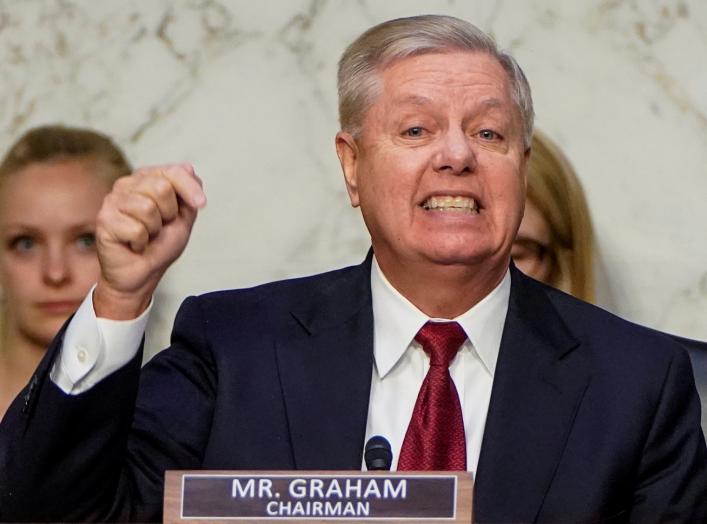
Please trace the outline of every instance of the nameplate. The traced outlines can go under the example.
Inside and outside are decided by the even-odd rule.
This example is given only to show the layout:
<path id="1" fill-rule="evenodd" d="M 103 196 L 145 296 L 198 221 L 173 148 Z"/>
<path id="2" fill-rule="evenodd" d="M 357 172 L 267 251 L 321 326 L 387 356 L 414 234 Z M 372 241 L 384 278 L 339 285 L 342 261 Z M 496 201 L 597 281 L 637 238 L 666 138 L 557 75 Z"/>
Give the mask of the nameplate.
<path id="1" fill-rule="evenodd" d="M 461 479 L 470 486 L 465 491 L 468 497 L 466 521 L 470 522 L 471 492 L 471 477 L 465 473 L 449 473 L 423 474 L 376 472 L 347 473 L 339 472 L 167 472 L 165 495 L 165 522 L 182 522 L 208 520 L 352 521 L 423 522 L 430 520 L 456 522 L 459 515 L 457 507 Z"/>

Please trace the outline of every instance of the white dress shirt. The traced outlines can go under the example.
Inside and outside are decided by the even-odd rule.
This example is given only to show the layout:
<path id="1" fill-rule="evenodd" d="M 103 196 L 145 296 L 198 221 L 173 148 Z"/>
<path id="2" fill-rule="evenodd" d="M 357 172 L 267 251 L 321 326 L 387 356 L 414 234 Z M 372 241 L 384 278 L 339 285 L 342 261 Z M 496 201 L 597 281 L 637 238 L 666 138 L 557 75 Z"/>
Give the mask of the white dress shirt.
<path id="1" fill-rule="evenodd" d="M 374 360 L 366 434 L 366 440 L 375 435 L 381 435 L 390 442 L 393 454 L 392 469 L 396 469 L 398 457 L 420 388 L 429 368 L 429 357 L 413 338 L 428 320 L 454 320 L 461 325 L 468 337 L 450 365 L 450 372 L 459 395 L 463 415 L 467 452 L 467 469 L 473 473 L 478 463 L 498 354 L 510 296 L 510 271 L 491 293 L 465 313 L 454 319 L 432 319 L 423 313 L 391 286 L 383 274 L 374 257 L 371 272 L 371 282 L 374 328 Z"/>
<path id="2" fill-rule="evenodd" d="M 50 373 L 51 380 L 65 393 L 76 395 L 88 390 L 103 379 L 132 360 L 139 349 L 153 303 L 152 299 L 147 309 L 136 320 L 118 321 L 96 317 L 92 300 L 94 287 L 89 292 L 75 314 L 66 330 L 59 356 Z"/>

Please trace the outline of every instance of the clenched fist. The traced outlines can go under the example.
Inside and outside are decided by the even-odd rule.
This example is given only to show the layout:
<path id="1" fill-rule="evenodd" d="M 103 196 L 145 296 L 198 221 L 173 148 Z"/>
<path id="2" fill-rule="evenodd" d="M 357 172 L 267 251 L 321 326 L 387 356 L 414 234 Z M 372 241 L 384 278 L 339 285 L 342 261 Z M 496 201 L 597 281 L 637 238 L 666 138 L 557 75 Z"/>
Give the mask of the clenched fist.
<path id="1" fill-rule="evenodd" d="M 145 310 L 158 283 L 167 269 L 179 256 L 186 246 L 198 209 L 203 207 L 207 201 L 201 183 L 190 164 L 174 164 L 140 169 L 131 175 L 117 180 L 111 192 L 105 199 L 97 217 L 96 241 L 101 274 L 93 296 L 94 309 L 98 317 L 123 320 L 135 318 Z"/>

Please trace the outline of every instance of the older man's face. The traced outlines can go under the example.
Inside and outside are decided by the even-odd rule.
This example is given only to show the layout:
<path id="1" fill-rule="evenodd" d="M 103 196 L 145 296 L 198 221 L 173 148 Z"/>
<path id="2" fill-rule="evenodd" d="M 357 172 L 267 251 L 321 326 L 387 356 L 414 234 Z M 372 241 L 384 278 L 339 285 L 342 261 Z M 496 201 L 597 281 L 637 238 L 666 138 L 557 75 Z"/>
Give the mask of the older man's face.
<path id="1" fill-rule="evenodd" d="M 352 204 L 360 206 L 372 239 L 374 250 L 382 266 L 390 268 L 411 262 L 448 265 L 465 264 L 507 264 L 512 243 L 522 216 L 525 191 L 525 168 L 527 157 L 523 145 L 520 112 L 512 100 L 507 74 L 496 60 L 485 53 L 451 52 L 415 56 L 395 62 L 382 72 L 382 91 L 365 116 L 360 137 L 355 141 L 343 132 L 338 136 L 337 147 L 344 171 Z"/>

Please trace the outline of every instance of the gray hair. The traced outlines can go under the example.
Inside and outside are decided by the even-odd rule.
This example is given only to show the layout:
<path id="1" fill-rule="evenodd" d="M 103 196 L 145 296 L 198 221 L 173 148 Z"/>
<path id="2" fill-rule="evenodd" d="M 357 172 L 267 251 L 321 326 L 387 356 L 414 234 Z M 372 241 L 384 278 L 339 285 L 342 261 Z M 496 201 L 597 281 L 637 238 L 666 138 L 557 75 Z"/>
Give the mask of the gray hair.
<path id="1" fill-rule="evenodd" d="M 339 114 L 341 128 L 355 136 L 360 134 L 363 117 L 379 93 L 380 85 L 377 73 L 394 61 L 406 57 L 447 50 L 461 50 L 486 53 L 497 59 L 508 75 L 511 85 L 512 97 L 522 116 L 524 147 L 530 147 L 532 137 L 534 113 L 530 87 L 524 73 L 514 58 L 509 54 L 499 50 L 494 39 L 472 24 L 454 17 L 438 15 L 423 15 L 386 21 L 369 29 L 361 35 L 346 49 L 339 62 L 338 77 Z"/>

